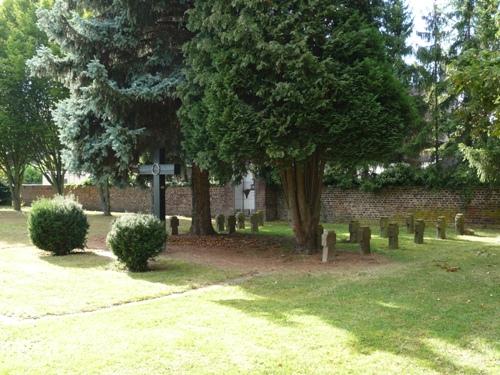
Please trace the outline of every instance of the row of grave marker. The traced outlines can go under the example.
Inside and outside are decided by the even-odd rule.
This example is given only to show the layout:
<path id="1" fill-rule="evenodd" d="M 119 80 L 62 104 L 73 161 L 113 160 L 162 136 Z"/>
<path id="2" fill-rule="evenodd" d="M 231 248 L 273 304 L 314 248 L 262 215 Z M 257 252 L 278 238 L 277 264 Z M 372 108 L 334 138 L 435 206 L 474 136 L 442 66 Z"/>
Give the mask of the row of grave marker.
<path id="1" fill-rule="evenodd" d="M 360 249 L 363 254 L 370 254 L 371 229 L 367 226 L 361 226 L 359 221 L 353 220 L 349 223 L 349 243 L 360 243 Z M 324 230 L 321 224 L 318 228 L 318 243 L 321 243 L 322 251 L 322 262 L 327 263 L 336 253 L 336 235 L 335 231 Z M 384 238 L 388 238 L 388 245 L 389 249 L 399 249 L 399 224 L 395 222 L 390 222 L 388 217 L 382 217 L 380 220 L 380 236 Z M 406 217 L 406 226 L 408 234 L 414 234 L 414 243 L 419 244 L 424 244 L 425 222 L 422 218 L 415 220 L 414 214 Z M 455 216 L 455 230 L 458 235 L 474 235 L 473 231 L 465 228 L 465 224 L 464 215 L 460 213 Z M 445 216 L 439 216 L 436 222 L 436 239 L 446 239 L 446 230 L 447 226 Z"/>
<path id="2" fill-rule="evenodd" d="M 354 243 L 359 243 L 362 254 L 371 254 L 371 229 L 367 226 L 361 226 L 359 221 L 353 220 L 349 222 L 349 242 Z M 317 243 L 321 244 L 322 252 L 322 262 L 327 262 L 335 256 L 336 252 L 336 235 L 335 231 L 324 230 L 323 226 L 319 224 L 317 234 Z M 236 228 L 244 231 L 246 217 L 244 213 L 239 213 L 236 215 L 230 215 L 226 218 L 223 214 L 217 215 L 215 219 L 217 227 L 219 233 L 225 232 L 227 226 L 227 231 L 230 235 L 236 232 Z M 388 238 L 388 245 L 389 249 L 399 249 L 399 224 L 395 222 L 390 222 L 388 217 L 382 217 L 380 220 L 380 236 L 384 238 Z M 425 222 L 423 219 L 415 219 L 414 215 L 408 215 L 405 220 L 407 233 L 414 234 L 414 242 L 417 244 L 424 244 Z M 458 235 L 473 235 L 475 232 L 465 228 L 465 224 L 464 215 L 460 213 L 455 216 L 455 230 Z M 251 231 L 255 233 L 259 232 L 259 226 L 264 226 L 264 215 L 263 211 L 258 211 L 250 216 Z M 446 220 L 444 216 L 439 216 L 436 222 L 436 238 L 441 239 L 446 239 Z M 175 215 L 170 218 L 171 235 L 178 235 L 179 220 Z"/>
<path id="3" fill-rule="evenodd" d="M 226 228 L 228 234 L 232 234 L 236 232 L 237 229 L 242 230 L 246 229 L 245 222 L 246 218 L 245 214 L 240 212 L 236 215 L 230 215 L 226 217 L 222 214 L 217 215 L 215 219 L 216 223 L 217 230 L 219 233 L 226 232 Z M 259 232 L 259 226 L 264 226 L 264 211 L 258 211 L 250 216 L 251 231 L 255 233 Z M 170 226 L 172 235 L 178 235 L 179 219 L 175 216 L 170 217 Z"/>
<path id="4" fill-rule="evenodd" d="M 226 232 L 226 230 L 229 235 L 235 233 L 237 229 L 242 230 L 246 229 L 246 215 L 241 212 L 236 215 L 230 215 L 226 217 L 222 214 L 217 215 L 215 219 L 216 223 L 217 231 L 220 233 Z M 255 233 L 259 232 L 259 227 L 264 225 L 264 211 L 258 211 L 250 216 L 251 231 Z"/>

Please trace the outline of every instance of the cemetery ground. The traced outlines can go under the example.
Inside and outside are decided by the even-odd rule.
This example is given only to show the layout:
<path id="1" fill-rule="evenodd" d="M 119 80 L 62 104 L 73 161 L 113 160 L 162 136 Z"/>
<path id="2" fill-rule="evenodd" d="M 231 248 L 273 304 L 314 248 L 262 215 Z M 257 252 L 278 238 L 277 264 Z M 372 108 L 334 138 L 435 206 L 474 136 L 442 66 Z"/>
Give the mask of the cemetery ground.
<path id="1" fill-rule="evenodd" d="M 327 265 L 320 263 L 320 256 L 303 257 L 291 255 L 291 231 L 286 223 L 266 223 L 257 235 L 251 235 L 249 229 L 232 237 L 218 237 L 197 241 L 187 236 L 169 239 L 168 251 L 153 263 L 151 273 L 130 273 L 121 268 L 104 248 L 104 240 L 112 219 L 89 212 L 91 227 L 87 250 L 64 257 L 51 256 L 30 246 L 26 230 L 26 214 L 0 208 L 0 374 L 109 374 L 194 373 L 198 374 L 265 373 L 270 374 L 393 373 L 498 374 L 500 352 L 498 256 L 500 252 L 500 230 L 475 228 L 476 236 L 455 236 L 449 227 L 447 240 L 436 240 L 433 225 L 428 224 L 424 245 L 414 245 L 412 237 L 401 230 L 400 250 L 388 250 L 387 239 L 379 238 L 377 226 L 372 224 L 372 256 L 358 255 L 358 245 L 341 242 L 347 235 L 347 224 L 326 225 L 326 229 L 336 229 L 340 256 Z M 190 222 L 181 219 L 181 233 L 187 230 Z"/>

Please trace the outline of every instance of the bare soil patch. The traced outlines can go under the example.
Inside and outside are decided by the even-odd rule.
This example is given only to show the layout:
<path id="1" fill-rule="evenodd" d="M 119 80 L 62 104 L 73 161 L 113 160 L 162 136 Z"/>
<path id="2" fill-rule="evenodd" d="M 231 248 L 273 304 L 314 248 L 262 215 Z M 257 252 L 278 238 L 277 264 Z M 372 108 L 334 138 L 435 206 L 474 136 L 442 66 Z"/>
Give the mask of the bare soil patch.
<path id="1" fill-rule="evenodd" d="M 184 234 L 177 236 L 169 236 L 166 252 L 162 255 L 175 259 L 213 266 L 223 269 L 237 270 L 243 273 L 283 271 L 304 272 L 327 271 L 333 270 L 366 269 L 388 264 L 390 261 L 385 257 L 379 254 L 363 255 L 357 252 L 342 249 L 342 242 L 337 244 L 337 255 L 334 260 L 326 264 L 321 262 L 321 254 L 305 255 L 293 253 L 293 239 L 282 237 L 262 236 L 236 233 L 232 235 L 198 236 L 192 236 L 188 234 Z M 106 249 L 105 236 L 94 236 L 88 239 L 87 247 L 91 249 Z"/>
<path id="2" fill-rule="evenodd" d="M 333 261 L 326 264 L 321 262 L 321 254 L 308 255 L 294 254 L 293 249 L 293 243 L 290 239 L 275 237 L 256 236 L 241 234 L 235 234 L 230 236 L 226 235 L 209 236 L 201 237 L 187 235 L 173 236 L 169 238 L 166 255 L 172 258 L 224 268 L 233 269 L 244 272 L 253 272 L 292 271 L 305 272 L 334 269 L 363 268 L 378 266 L 390 263 L 388 259 L 378 254 L 364 255 L 350 251 L 342 251 L 342 243 L 338 244 L 338 254 Z"/>

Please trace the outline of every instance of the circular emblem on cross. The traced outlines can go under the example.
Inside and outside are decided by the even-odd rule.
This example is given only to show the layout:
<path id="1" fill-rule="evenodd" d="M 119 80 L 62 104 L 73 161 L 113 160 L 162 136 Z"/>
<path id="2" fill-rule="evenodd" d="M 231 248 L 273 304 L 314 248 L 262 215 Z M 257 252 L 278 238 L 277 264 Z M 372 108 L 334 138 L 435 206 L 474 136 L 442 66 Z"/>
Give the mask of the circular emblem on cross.
<path id="1" fill-rule="evenodd" d="M 160 174 L 160 165 L 158 163 L 154 163 L 152 166 L 152 174 L 155 175 L 155 176 Z"/>

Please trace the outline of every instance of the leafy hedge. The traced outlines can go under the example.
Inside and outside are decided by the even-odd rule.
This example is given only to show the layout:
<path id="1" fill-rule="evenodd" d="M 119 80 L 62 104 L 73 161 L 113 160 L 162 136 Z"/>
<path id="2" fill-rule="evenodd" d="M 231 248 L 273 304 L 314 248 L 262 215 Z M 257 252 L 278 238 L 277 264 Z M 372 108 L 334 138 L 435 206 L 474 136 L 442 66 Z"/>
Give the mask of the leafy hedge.
<path id="1" fill-rule="evenodd" d="M 164 250 L 167 237 L 165 224 L 152 215 L 137 214 L 128 216 L 121 216 L 113 223 L 112 228 L 107 237 L 107 243 L 119 260 L 123 262 L 130 271 L 135 272 L 142 272 L 147 270 L 148 260 L 157 255 Z"/>
<path id="2" fill-rule="evenodd" d="M 49 251 L 57 255 L 65 255 L 76 249 L 83 249 L 85 246 L 89 225 L 81 205 L 75 202 L 72 198 L 57 196 L 52 199 L 42 198 L 33 203 L 32 207 L 28 220 L 28 229 L 31 241 L 37 247 L 43 250 Z"/>
<path id="3" fill-rule="evenodd" d="M 397 186 L 421 186 L 432 189 L 446 188 L 451 189 L 463 189 L 482 185 L 477 176 L 477 174 L 464 163 L 460 163 L 452 167 L 444 168 L 446 167 L 439 168 L 432 166 L 423 169 L 414 167 L 404 163 L 398 163 L 385 168 L 380 174 L 370 173 L 360 176 L 352 169 L 343 169 L 331 167 L 326 168 L 324 181 L 326 185 L 334 186 L 346 189 L 353 188 L 358 188 L 363 191 L 378 191 L 386 187 Z"/>

